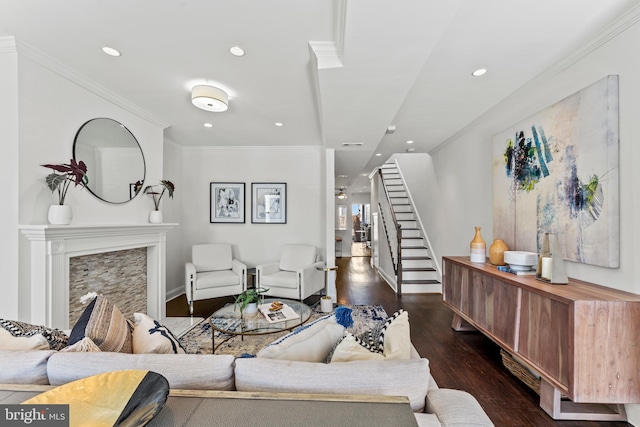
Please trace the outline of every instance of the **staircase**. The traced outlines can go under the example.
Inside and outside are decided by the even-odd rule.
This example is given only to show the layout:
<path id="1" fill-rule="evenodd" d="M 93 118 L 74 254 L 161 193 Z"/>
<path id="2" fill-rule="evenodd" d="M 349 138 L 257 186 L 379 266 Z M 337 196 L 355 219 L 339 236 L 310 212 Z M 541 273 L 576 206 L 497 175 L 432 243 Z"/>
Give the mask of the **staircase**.
<path id="1" fill-rule="evenodd" d="M 398 293 L 440 292 L 441 286 L 431 253 L 427 246 L 425 237 L 419 227 L 414 214 L 414 209 L 409 198 L 402 178 L 395 163 L 384 163 L 379 170 L 390 207 L 386 214 L 395 217 L 395 221 L 383 217 L 387 237 L 394 262 L 398 284 Z M 395 222 L 400 228 L 400 234 L 397 238 L 400 242 L 400 248 L 393 250 L 397 243 L 393 237 L 393 233 L 389 233 L 389 226 L 393 227 Z"/>

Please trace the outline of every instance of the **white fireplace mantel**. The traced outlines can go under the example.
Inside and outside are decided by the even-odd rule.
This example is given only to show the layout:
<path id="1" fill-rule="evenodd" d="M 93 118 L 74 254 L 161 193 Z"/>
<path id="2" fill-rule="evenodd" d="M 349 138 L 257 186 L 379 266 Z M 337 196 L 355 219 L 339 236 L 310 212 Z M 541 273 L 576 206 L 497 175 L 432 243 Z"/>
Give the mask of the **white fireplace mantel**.
<path id="1" fill-rule="evenodd" d="M 30 241 L 30 301 L 31 323 L 62 329 L 69 329 L 69 258 L 100 253 L 147 247 L 147 312 L 152 318 L 161 319 L 165 317 L 166 272 L 165 274 L 166 232 L 179 224 L 168 224 L 126 224 L 62 226 L 52 225 L 19 225 L 20 232 Z"/>

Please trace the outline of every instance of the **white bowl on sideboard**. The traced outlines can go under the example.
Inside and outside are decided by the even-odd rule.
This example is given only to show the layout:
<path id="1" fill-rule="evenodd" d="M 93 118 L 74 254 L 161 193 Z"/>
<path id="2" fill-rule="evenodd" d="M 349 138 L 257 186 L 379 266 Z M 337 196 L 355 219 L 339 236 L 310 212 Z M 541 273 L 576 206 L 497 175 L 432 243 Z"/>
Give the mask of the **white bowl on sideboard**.
<path id="1" fill-rule="evenodd" d="M 519 251 L 504 251 L 504 262 L 509 265 L 530 266 L 537 265 L 538 259 L 538 254 L 533 252 Z"/>

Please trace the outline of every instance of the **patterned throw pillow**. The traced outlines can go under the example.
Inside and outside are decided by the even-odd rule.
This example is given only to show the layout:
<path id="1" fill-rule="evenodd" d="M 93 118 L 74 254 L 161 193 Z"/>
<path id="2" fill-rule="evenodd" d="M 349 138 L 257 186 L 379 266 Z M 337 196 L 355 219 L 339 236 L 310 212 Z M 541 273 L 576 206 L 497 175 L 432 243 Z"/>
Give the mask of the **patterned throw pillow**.
<path id="1" fill-rule="evenodd" d="M 17 321 L 0 319 L 0 350 L 60 350 L 66 346 L 69 338 L 64 332 L 57 329 L 48 328 L 44 326 L 39 326 Z"/>
<path id="2" fill-rule="evenodd" d="M 133 353 L 138 354 L 150 353 L 179 354 L 185 354 L 185 351 L 170 330 L 152 318 L 145 314 L 141 313 L 134 313 L 134 320 L 135 326 L 132 334 L 133 342 Z"/>
<path id="3" fill-rule="evenodd" d="M 358 360 L 401 360 L 410 359 L 411 351 L 410 335 L 408 317 L 408 313 L 402 309 L 400 309 L 385 321 L 358 336 L 348 333 L 337 345 L 329 357 L 328 362 L 342 362 Z"/>
<path id="4" fill-rule="evenodd" d="M 69 346 L 73 345 L 87 337 L 91 339 L 100 349 L 101 351 L 110 352 L 132 353 L 132 336 L 129 324 L 118 308 L 111 303 L 103 295 L 98 295 L 87 307 L 73 328 L 70 335 L 69 342 Z"/>
<path id="5" fill-rule="evenodd" d="M 88 337 L 84 337 L 83 339 L 77 342 L 72 345 L 68 346 L 61 350 L 61 352 L 101 352 L 101 349 Z"/>

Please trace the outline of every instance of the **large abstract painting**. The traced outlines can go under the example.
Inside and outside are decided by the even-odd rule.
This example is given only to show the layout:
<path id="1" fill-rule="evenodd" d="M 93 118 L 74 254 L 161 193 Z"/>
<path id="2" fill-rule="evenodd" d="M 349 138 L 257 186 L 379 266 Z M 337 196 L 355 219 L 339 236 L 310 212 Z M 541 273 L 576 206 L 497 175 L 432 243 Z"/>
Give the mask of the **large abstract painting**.
<path id="1" fill-rule="evenodd" d="M 544 233 L 549 232 L 559 239 L 566 260 L 613 268 L 619 267 L 619 175 L 618 76 L 608 76 L 494 136 L 493 142 L 494 210 L 494 237 L 503 239 L 511 249 L 539 252 Z"/>

